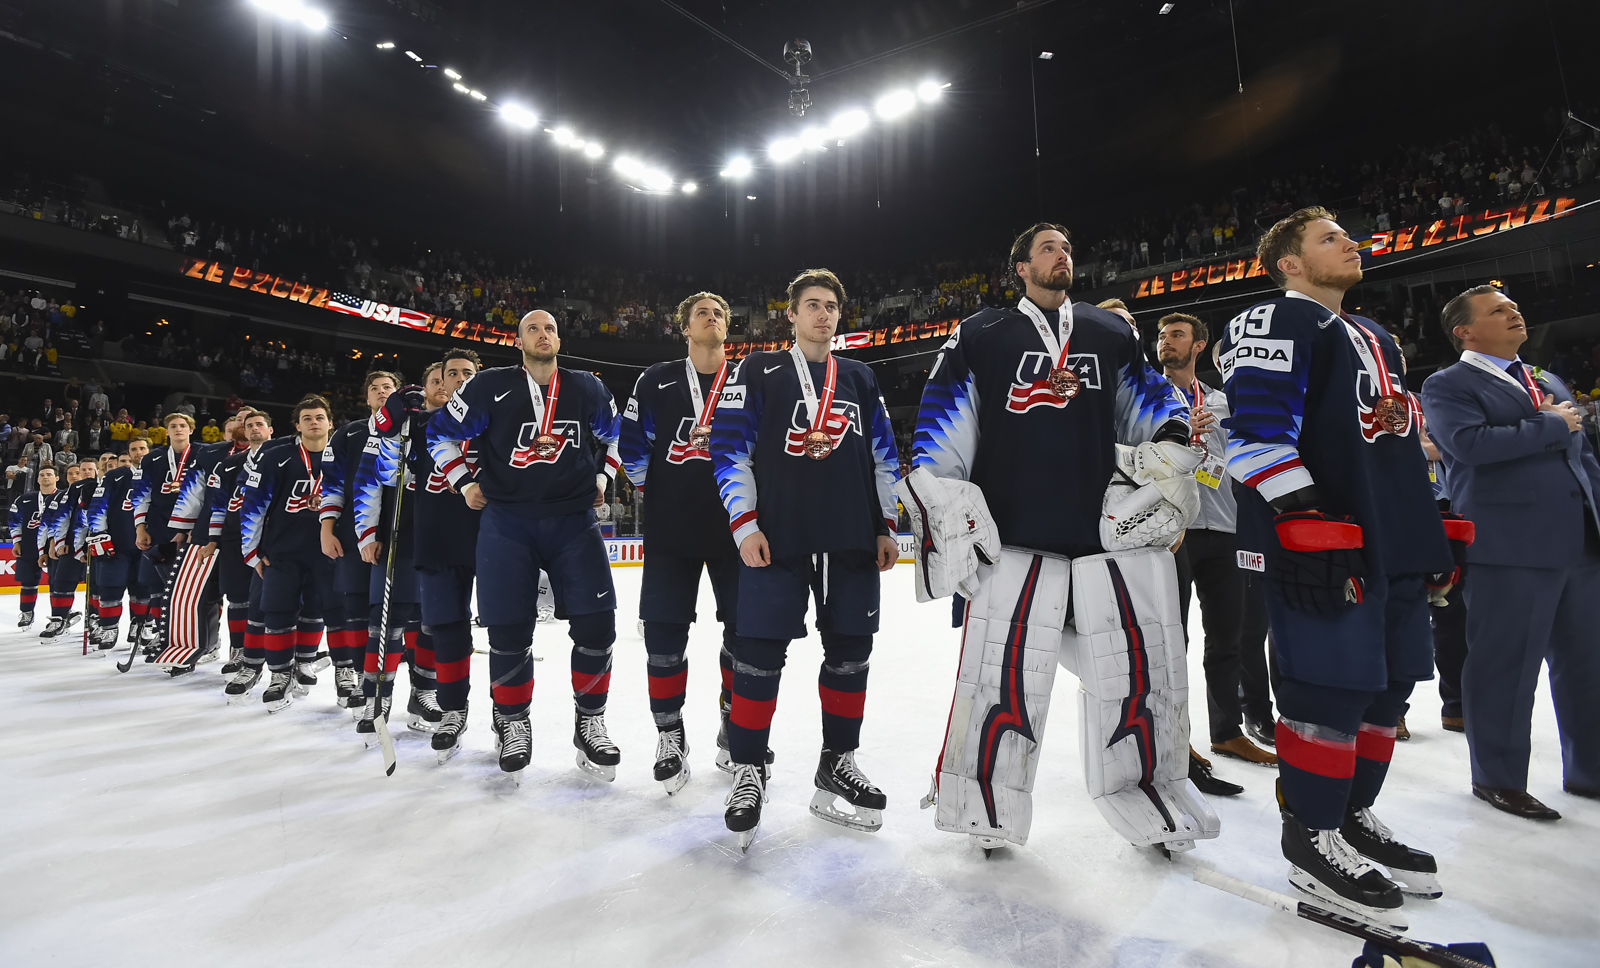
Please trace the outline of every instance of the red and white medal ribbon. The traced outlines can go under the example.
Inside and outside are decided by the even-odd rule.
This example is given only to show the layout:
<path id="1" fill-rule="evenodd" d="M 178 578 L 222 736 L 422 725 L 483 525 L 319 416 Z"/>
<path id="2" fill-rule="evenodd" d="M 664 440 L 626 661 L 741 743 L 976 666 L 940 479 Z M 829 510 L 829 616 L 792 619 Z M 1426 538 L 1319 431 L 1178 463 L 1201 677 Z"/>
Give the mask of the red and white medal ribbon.
<path id="1" fill-rule="evenodd" d="M 721 364 L 712 384 L 709 398 L 703 398 L 700 386 L 699 375 L 691 359 L 685 358 L 686 375 L 693 411 L 696 415 L 696 421 L 690 432 L 691 449 L 698 452 L 706 450 L 704 444 L 696 444 L 696 435 L 703 435 L 708 432 L 727 376 L 728 366 L 726 360 Z"/>
<path id="2" fill-rule="evenodd" d="M 837 373 L 837 359 L 830 353 L 827 360 L 824 385 L 820 399 L 812 380 L 807 360 L 797 345 L 789 350 L 797 372 L 811 430 L 804 436 L 809 441 L 812 434 L 822 433 L 827 435 L 830 445 L 820 453 L 813 453 L 809 443 L 806 449 L 808 455 L 820 459 L 831 453 L 833 436 L 827 425 L 832 412 L 832 405 L 836 393 Z"/>
<path id="3" fill-rule="evenodd" d="M 297 440 L 297 448 L 308 478 L 311 483 L 311 488 L 308 497 L 308 503 L 312 510 L 320 510 L 321 503 L 320 490 L 322 475 L 313 472 L 308 452 L 302 442 Z"/>
<path id="4" fill-rule="evenodd" d="M 547 403 L 544 394 L 528 370 L 524 367 L 536 423 L 539 428 L 539 434 L 534 443 L 535 455 L 547 459 L 558 453 L 560 448 L 551 431 L 559 395 L 559 368 L 553 370 L 549 386 Z"/>
<path id="5" fill-rule="evenodd" d="M 1191 391 L 1193 395 L 1193 412 L 1198 413 L 1203 406 L 1204 398 L 1202 387 L 1197 378 L 1192 381 Z M 1195 446 L 1204 447 L 1205 432 L 1194 432 L 1191 437 L 1191 444 Z"/>
<path id="6" fill-rule="evenodd" d="M 1401 437 L 1409 432 L 1411 403 L 1401 394 L 1393 381 L 1383 356 L 1381 345 L 1371 331 L 1361 324 L 1345 320 L 1344 324 L 1354 347 L 1364 366 L 1374 387 L 1373 417 L 1380 421 L 1383 430 Z M 1403 405 L 1405 416 L 1404 426 L 1389 421 L 1395 417 L 1388 412 L 1391 408 Z"/>
<path id="7" fill-rule="evenodd" d="M 188 459 L 192 448 L 192 444 L 186 446 L 174 468 L 172 479 L 162 484 L 161 489 L 163 493 L 176 493 L 181 487 L 183 476 L 185 472 Z M 171 449 L 169 446 L 169 454 Z"/>
<path id="8" fill-rule="evenodd" d="M 1059 333 L 1052 330 L 1043 313 L 1029 298 L 1023 297 L 1018 304 L 1018 309 L 1030 318 L 1040 336 L 1053 363 L 1052 372 L 1066 369 L 1070 346 L 1070 339 L 1074 326 L 1074 319 L 1071 299 L 1065 300 L 1060 308 Z M 1049 386 L 1050 380 L 1040 381 Z"/>

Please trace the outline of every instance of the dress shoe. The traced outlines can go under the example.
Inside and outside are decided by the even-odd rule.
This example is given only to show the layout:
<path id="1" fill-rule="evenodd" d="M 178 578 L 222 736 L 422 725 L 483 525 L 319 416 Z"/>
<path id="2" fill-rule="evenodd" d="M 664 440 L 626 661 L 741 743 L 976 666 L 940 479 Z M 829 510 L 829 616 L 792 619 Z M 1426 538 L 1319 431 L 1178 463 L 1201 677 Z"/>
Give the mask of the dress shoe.
<path id="1" fill-rule="evenodd" d="M 1192 750 L 1188 777 L 1202 793 L 1212 796 L 1237 796 L 1245 790 L 1242 786 L 1220 779 L 1214 775 L 1208 762 Z"/>
<path id="2" fill-rule="evenodd" d="M 1246 719 L 1244 727 L 1245 734 L 1259 746 L 1270 748 L 1275 747 L 1275 724 L 1271 722 L 1259 722 Z"/>
<path id="3" fill-rule="evenodd" d="M 1403 716 L 1399 718 L 1396 727 L 1396 740 L 1403 741 L 1409 740 L 1411 736 L 1406 724 L 1405 717 Z"/>
<path id="4" fill-rule="evenodd" d="M 1492 788 L 1474 783 L 1472 788 L 1475 796 L 1487 802 L 1497 809 L 1519 817 L 1536 820 L 1560 820 L 1560 814 L 1547 806 L 1523 790 Z"/>
<path id="5" fill-rule="evenodd" d="M 1239 759 L 1262 766 L 1277 766 L 1278 758 L 1275 754 L 1259 748 L 1247 738 L 1241 735 L 1223 743 L 1212 743 L 1211 748 L 1214 753 Z"/>
<path id="6" fill-rule="evenodd" d="M 1600 788 L 1589 787 L 1571 784 L 1564 784 L 1564 791 L 1573 795 L 1590 799 L 1600 799 Z"/>
<path id="7" fill-rule="evenodd" d="M 1451 731 L 1460 733 L 1464 732 L 1464 717 L 1455 717 L 1441 716 L 1441 722 L 1442 728 L 1447 731 Z"/>

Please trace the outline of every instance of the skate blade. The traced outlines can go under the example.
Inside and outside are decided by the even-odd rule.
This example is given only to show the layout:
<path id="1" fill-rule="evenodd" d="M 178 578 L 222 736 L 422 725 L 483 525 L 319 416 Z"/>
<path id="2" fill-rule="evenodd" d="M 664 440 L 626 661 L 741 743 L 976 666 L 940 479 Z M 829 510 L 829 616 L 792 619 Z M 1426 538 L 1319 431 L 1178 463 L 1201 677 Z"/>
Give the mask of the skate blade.
<path id="1" fill-rule="evenodd" d="M 269 714 L 277 712 L 287 708 L 295 701 L 293 695 L 286 695 L 284 698 L 276 702 L 265 702 Z"/>
<path id="2" fill-rule="evenodd" d="M 428 733 L 430 734 L 438 731 L 438 724 L 429 722 L 418 715 L 411 715 L 408 719 L 407 724 L 407 728 L 414 731 Z"/>
<path id="3" fill-rule="evenodd" d="M 458 742 L 447 749 L 439 750 L 435 750 L 436 758 L 438 765 L 443 765 L 453 758 L 459 753 L 461 748 Z"/>
<path id="4" fill-rule="evenodd" d="M 1391 867 L 1386 867 L 1392 881 L 1396 883 L 1404 895 L 1423 899 L 1436 899 L 1443 896 L 1442 888 L 1435 873 L 1412 871 Z"/>
<path id="5" fill-rule="evenodd" d="M 369 733 L 365 733 L 359 734 L 363 737 L 364 749 L 369 750 L 380 745 L 381 741 L 376 732 Z"/>
<path id="6" fill-rule="evenodd" d="M 312 664 L 312 673 L 318 673 L 331 666 L 331 659 L 325 654 L 320 654 Z"/>
<path id="7" fill-rule="evenodd" d="M 716 757 L 715 764 L 717 769 L 727 774 L 731 775 L 735 773 L 730 751 L 726 749 L 719 748 Z"/>
<path id="8" fill-rule="evenodd" d="M 839 809 L 836 804 L 840 799 L 833 793 L 817 789 L 810 803 L 810 812 L 820 819 L 849 828 L 867 832 L 876 832 L 882 828 L 882 811 L 877 809 L 857 807 L 855 813 L 848 813 Z"/>
<path id="9" fill-rule="evenodd" d="M 592 763 L 580 749 L 576 756 L 576 766 L 585 773 L 608 782 L 614 782 L 616 774 L 616 767 Z"/>
<path id="10" fill-rule="evenodd" d="M 302 699 L 308 697 L 311 689 L 307 686 L 297 686 L 290 689 L 290 695 L 297 699 Z"/>
<path id="11" fill-rule="evenodd" d="M 1008 847 L 1010 843 L 1001 838 L 973 834 L 968 836 L 974 845 L 982 849 L 986 859 L 990 858 L 995 851 Z"/>
<path id="12" fill-rule="evenodd" d="M 683 789 L 690 780 L 690 771 L 688 763 L 684 762 L 677 774 L 660 781 L 664 788 L 667 795 L 672 796 Z"/>
<path id="13" fill-rule="evenodd" d="M 747 854 L 749 849 L 755 838 L 758 826 L 738 833 L 738 843 L 742 854 Z"/>
<path id="14" fill-rule="evenodd" d="M 1357 903 L 1344 898 L 1295 865 L 1290 865 L 1289 880 L 1294 888 L 1314 899 L 1318 905 L 1373 926 L 1403 933 L 1410 928 L 1401 908 L 1385 909 Z"/>
<path id="15" fill-rule="evenodd" d="M 230 706 L 240 705 L 250 701 L 255 697 L 250 693 L 244 693 L 230 696 L 225 694 L 226 704 Z"/>

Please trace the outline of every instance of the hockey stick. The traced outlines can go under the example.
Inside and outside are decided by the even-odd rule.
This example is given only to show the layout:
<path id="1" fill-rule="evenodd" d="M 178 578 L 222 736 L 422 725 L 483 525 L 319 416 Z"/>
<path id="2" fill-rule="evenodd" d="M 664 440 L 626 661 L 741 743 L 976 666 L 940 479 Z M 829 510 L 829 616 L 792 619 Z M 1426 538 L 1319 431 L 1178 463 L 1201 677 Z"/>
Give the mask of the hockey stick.
<path id="1" fill-rule="evenodd" d="M 93 582 L 93 561 L 94 555 L 86 547 L 86 570 L 85 583 L 86 587 L 85 608 L 85 616 L 83 624 L 82 647 L 82 655 L 86 657 L 89 653 L 88 647 L 89 631 L 91 617 L 89 613 L 89 601 L 95 597 Z M 93 619 L 97 624 L 99 619 L 97 606 Z"/>
<path id="2" fill-rule="evenodd" d="M 1376 941 L 1401 953 L 1444 968 L 1490 968 L 1483 963 L 1450 950 L 1443 945 L 1411 939 L 1392 931 L 1363 922 L 1202 866 L 1197 866 L 1192 873 L 1196 881 L 1251 901 L 1303 918 L 1368 941 Z"/>
<path id="3" fill-rule="evenodd" d="M 394 743 L 383 711 L 382 690 L 386 680 L 386 653 L 390 630 L 391 603 L 398 543 L 401 507 L 405 488 L 405 478 L 410 447 L 411 422 L 409 417 L 401 429 L 401 443 L 399 464 L 396 476 L 395 501 L 391 512 L 384 589 L 381 607 L 377 660 L 377 676 L 374 703 L 374 727 L 379 738 L 384 760 L 386 777 L 392 775 L 397 765 Z"/>

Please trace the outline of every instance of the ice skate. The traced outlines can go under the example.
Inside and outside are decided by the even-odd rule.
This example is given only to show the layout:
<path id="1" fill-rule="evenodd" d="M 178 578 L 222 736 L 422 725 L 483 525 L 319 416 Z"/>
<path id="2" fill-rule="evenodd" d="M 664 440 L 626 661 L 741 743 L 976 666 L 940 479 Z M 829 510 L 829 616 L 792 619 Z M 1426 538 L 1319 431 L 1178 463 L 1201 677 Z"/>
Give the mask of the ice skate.
<path id="1" fill-rule="evenodd" d="M 292 689 L 295 676 L 292 670 L 286 669 L 281 671 L 273 671 L 268 685 L 263 693 L 262 702 L 267 705 L 270 714 L 288 707 L 296 698 Z"/>
<path id="2" fill-rule="evenodd" d="M 231 676 L 240 670 L 243 664 L 243 648 L 232 648 L 227 662 L 223 664 L 219 671 L 223 676 Z"/>
<path id="3" fill-rule="evenodd" d="M 350 697 L 359 693 L 361 681 L 359 673 L 352 667 L 339 667 L 334 669 L 334 680 L 337 702 L 342 707 Z"/>
<path id="4" fill-rule="evenodd" d="M 24 629 L 31 627 L 34 620 L 34 612 L 31 610 L 20 612 L 17 628 Z"/>
<path id="5" fill-rule="evenodd" d="M 1374 925 L 1403 932 L 1409 927 L 1401 910 L 1403 899 L 1400 889 L 1347 843 L 1338 830 L 1312 830 L 1286 811 L 1283 815 L 1282 851 L 1290 864 L 1288 879 L 1295 888 L 1315 899 L 1321 905 Z"/>
<path id="6" fill-rule="evenodd" d="M 1008 842 L 1001 838 L 978 835 L 974 834 L 969 836 L 974 845 L 982 849 L 986 859 L 990 858 L 995 851 L 1009 846 Z"/>
<path id="7" fill-rule="evenodd" d="M 77 611 L 72 611 L 66 616 L 65 623 L 65 627 L 69 628 L 77 624 L 82 617 L 82 613 Z"/>
<path id="8" fill-rule="evenodd" d="M 531 757 L 531 729 L 527 716 L 517 719 L 506 719 L 496 713 L 494 720 L 496 735 L 496 746 L 499 756 L 499 766 L 502 771 L 511 774 L 520 785 L 520 774 L 527 766 Z"/>
<path id="9" fill-rule="evenodd" d="M 729 750 L 727 732 L 728 710 L 723 709 L 717 739 L 718 751 L 716 755 L 715 765 L 720 771 L 732 775 L 736 772 Z M 765 764 L 769 769 L 775 758 L 770 746 L 766 751 Z"/>
<path id="10" fill-rule="evenodd" d="M 855 761 L 855 751 L 835 752 L 823 749 L 814 779 L 817 790 L 810 803 L 810 812 L 820 819 L 865 832 L 875 832 L 882 828 L 882 811 L 886 805 L 886 797 L 860 770 Z M 855 808 L 852 813 L 839 809 L 838 800 Z"/>
<path id="11" fill-rule="evenodd" d="M 139 627 L 138 637 L 141 648 L 148 653 L 153 648 L 160 650 L 160 638 L 158 624 L 153 620 L 147 618 Z"/>
<path id="12" fill-rule="evenodd" d="M 407 725 L 409 729 L 422 732 L 433 732 L 437 730 L 442 719 L 443 711 L 437 702 L 435 689 L 420 689 L 413 687 L 408 700 L 407 709 L 408 718 Z"/>
<path id="13" fill-rule="evenodd" d="M 580 711 L 576 715 L 573 743 L 577 750 L 576 765 L 586 773 L 608 782 L 615 781 L 616 767 L 620 762 L 620 751 L 610 739 L 605 726 L 604 713 L 586 714 Z"/>
<path id="14" fill-rule="evenodd" d="M 726 801 L 725 823 L 729 830 L 738 833 L 741 852 L 747 852 L 754 838 L 760 822 L 762 805 L 766 801 L 765 786 L 769 775 L 766 767 L 748 764 L 736 764 L 733 771 L 734 781 Z"/>
<path id="15" fill-rule="evenodd" d="M 64 633 L 66 628 L 66 622 L 65 618 L 58 616 L 52 616 L 44 629 L 39 634 L 40 639 L 53 639 L 58 637 Z"/>
<path id="16" fill-rule="evenodd" d="M 441 720 L 431 739 L 431 746 L 435 753 L 439 764 L 443 764 L 460 752 L 461 746 L 460 738 L 467 728 L 467 710 L 442 711 Z"/>
<path id="17" fill-rule="evenodd" d="M 324 650 L 317 652 L 310 660 L 301 660 L 309 663 L 313 674 L 318 673 L 331 666 L 332 662 L 331 657 L 328 651 Z"/>
<path id="18" fill-rule="evenodd" d="M 224 690 L 228 704 L 232 705 L 241 703 L 248 700 L 253 690 L 263 674 L 263 665 L 243 664 L 226 685 Z"/>
<path id="19" fill-rule="evenodd" d="M 317 684 L 313 660 L 300 660 L 295 663 L 293 680 L 291 684 L 292 695 L 296 698 L 304 698 L 309 695 L 310 689 Z"/>
<path id="20" fill-rule="evenodd" d="M 217 660 L 220 656 L 220 649 L 214 646 L 202 652 L 188 665 L 188 669 L 191 671 L 199 665 L 208 663 Z"/>
<path id="21" fill-rule="evenodd" d="M 362 713 L 355 726 L 356 733 L 363 737 L 366 748 L 371 748 L 380 743 L 375 719 L 377 704 L 375 700 L 368 699 L 362 709 Z M 392 706 L 392 696 L 383 698 L 382 714 L 387 722 Z"/>
<path id="22" fill-rule="evenodd" d="M 1391 878 L 1405 895 L 1430 899 L 1441 897 L 1443 892 L 1437 877 L 1437 865 L 1433 855 L 1411 848 L 1395 839 L 1390 831 L 1369 808 L 1348 808 L 1340 834 L 1357 853 L 1388 870 Z"/>
<path id="23" fill-rule="evenodd" d="M 671 727 L 659 730 L 655 764 L 653 770 L 655 779 L 663 784 L 669 796 L 676 794 L 686 785 L 690 778 L 690 768 L 686 758 L 688 747 L 681 719 Z"/>

